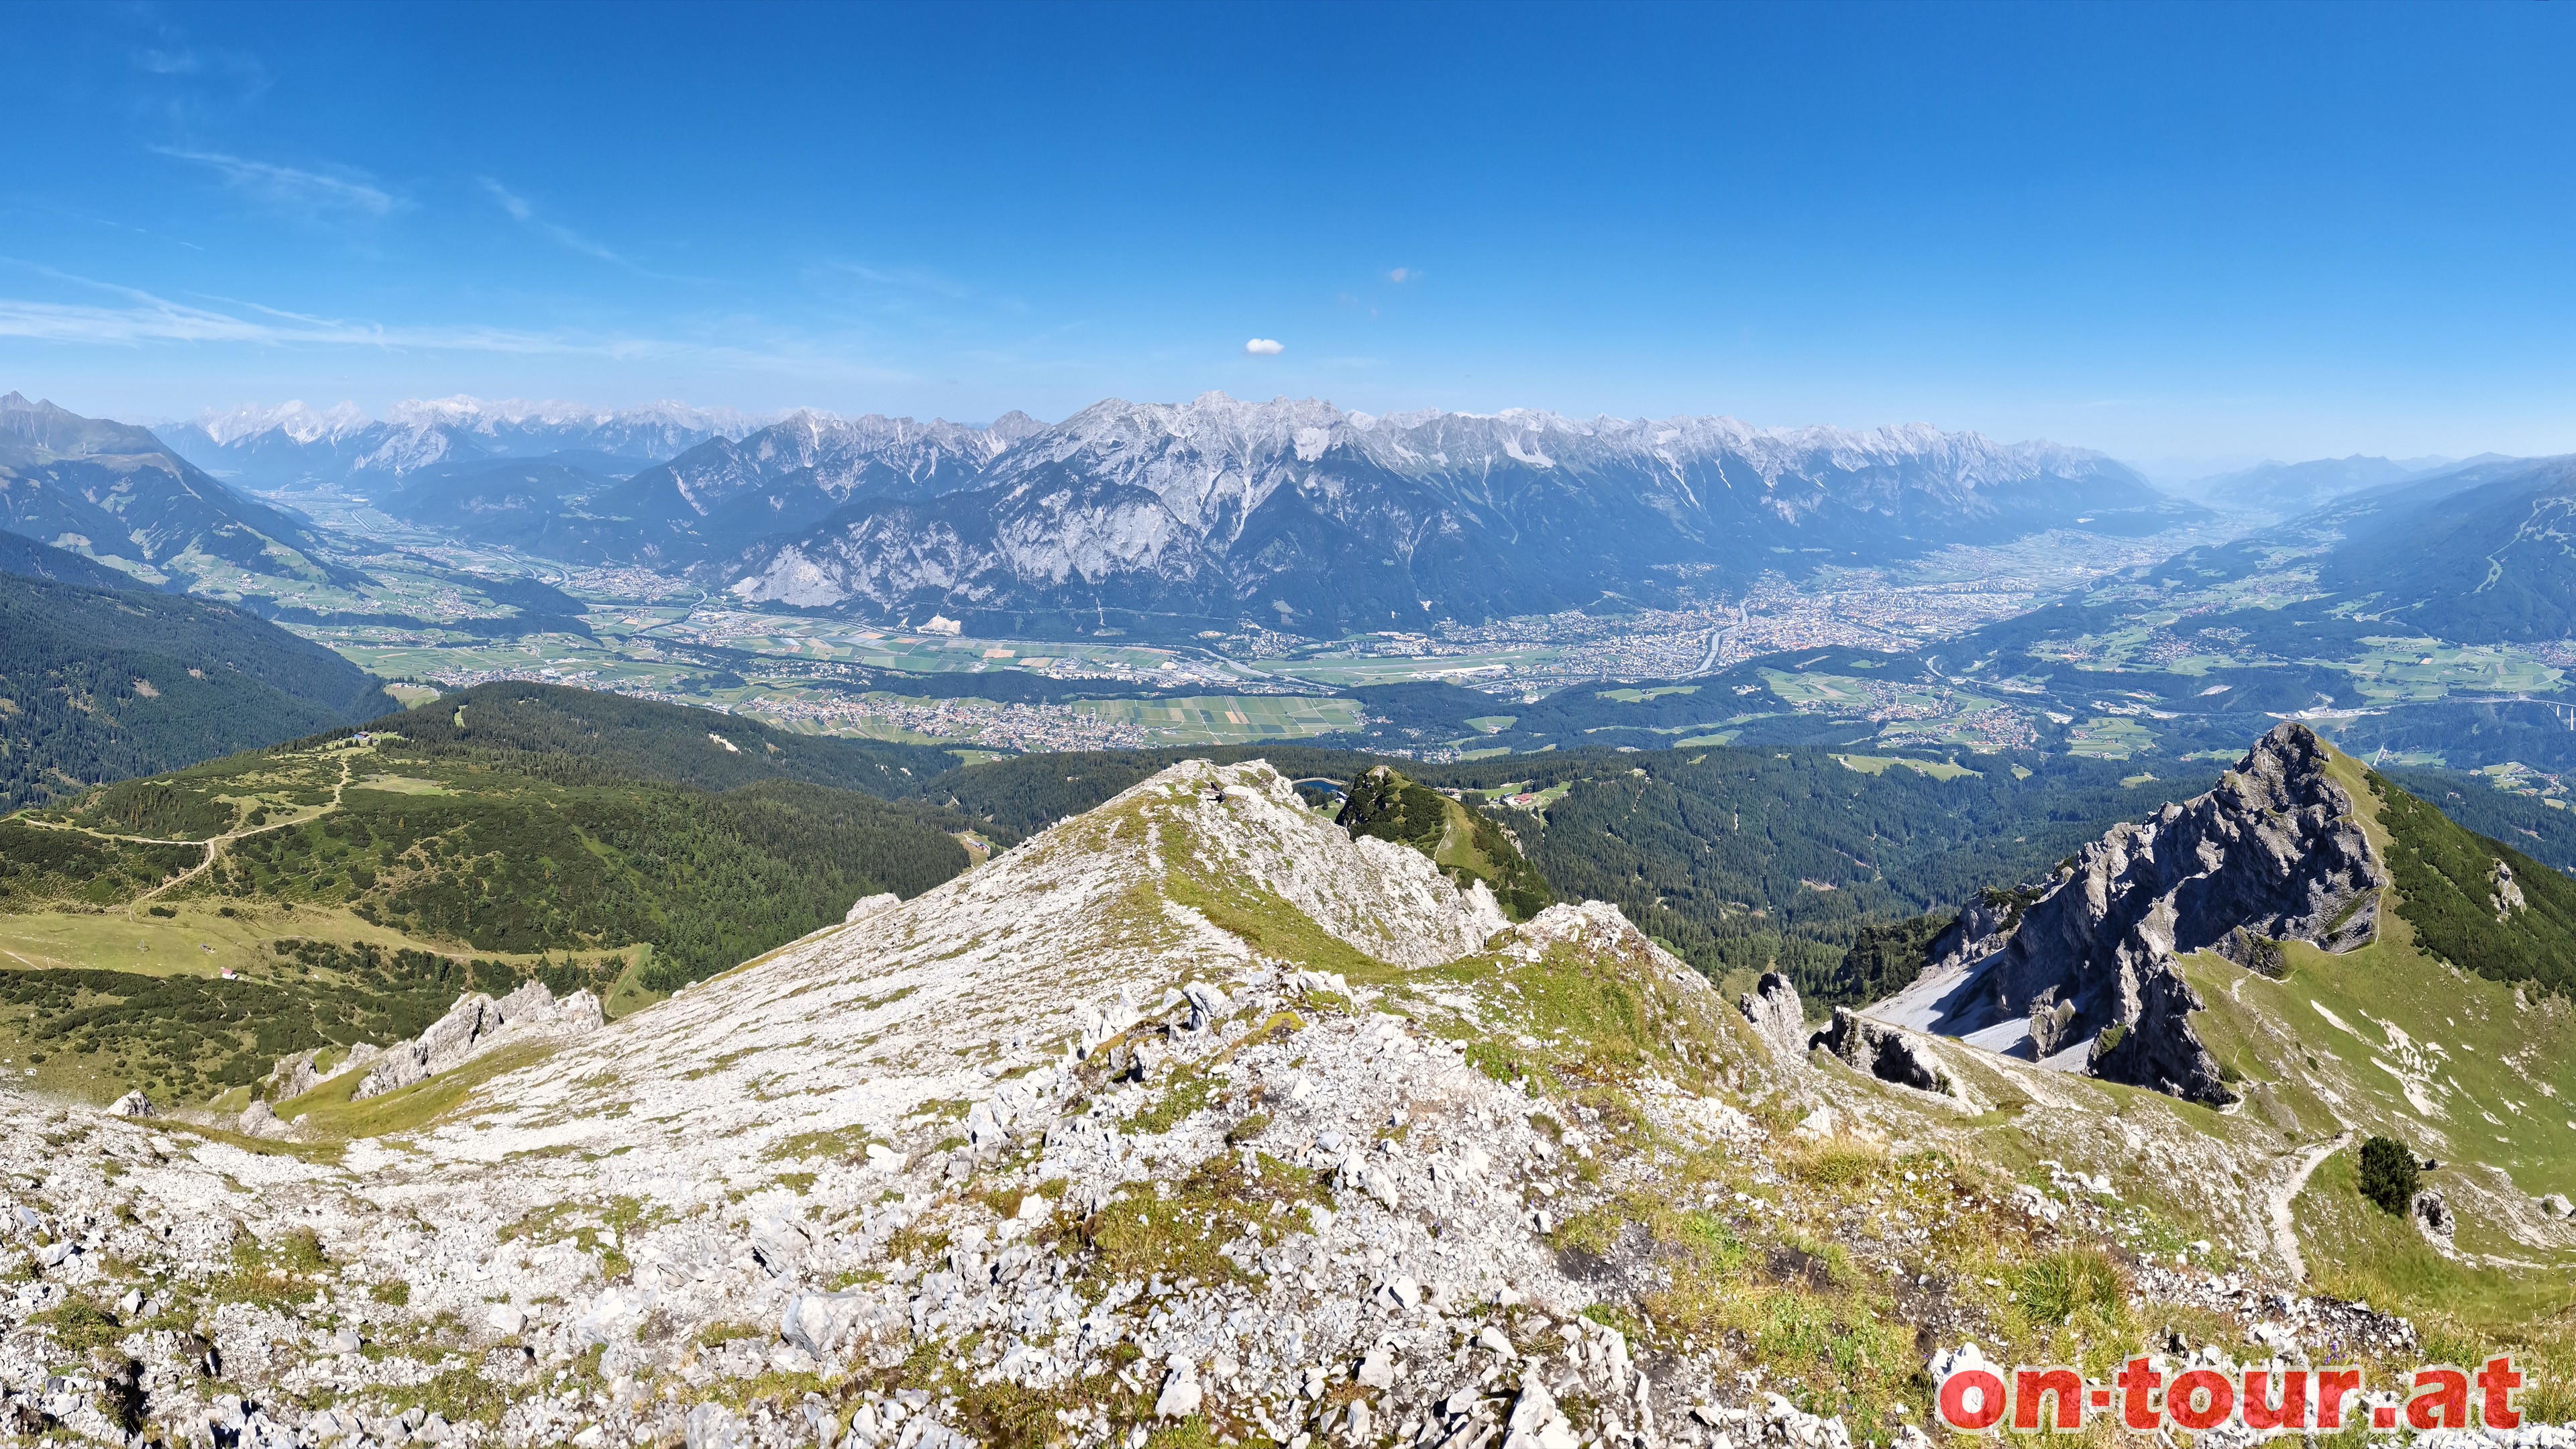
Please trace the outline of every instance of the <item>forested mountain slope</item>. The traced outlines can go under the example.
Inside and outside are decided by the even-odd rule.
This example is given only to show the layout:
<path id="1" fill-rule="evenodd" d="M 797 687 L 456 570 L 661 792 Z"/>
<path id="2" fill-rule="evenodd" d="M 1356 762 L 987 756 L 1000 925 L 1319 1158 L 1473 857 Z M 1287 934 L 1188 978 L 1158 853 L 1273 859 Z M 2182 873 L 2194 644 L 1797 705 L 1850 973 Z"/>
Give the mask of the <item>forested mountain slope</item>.
<path id="1" fill-rule="evenodd" d="M 791 769 L 877 782 L 866 757 L 835 748 L 770 753 L 756 728 L 727 750 L 693 727 L 697 756 L 678 749 L 665 725 L 725 717 L 584 695 L 557 709 L 441 700 L 442 718 L 468 717 L 441 737 L 408 739 L 388 722 L 95 790 L 0 825 L 0 997 L 27 1010 L 0 1014 L 0 1055 L 12 1038 L 52 1079 L 121 1081 L 185 1100 L 249 1080 L 283 1052 L 357 1040 L 366 1024 L 479 980 L 500 988 L 539 977 L 596 988 L 618 1008 L 670 992 L 842 918 L 857 899 L 888 892 L 910 898 L 968 868 L 961 817 L 793 777 Z M 189 988 L 156 983 L 174 973 L 198 980 L 225 970 L 241 979 Z M 532 748 L 550 737 L 587 748 L 575 755 Z M 476 711 L 498 716 L 486 742 Z M 185 1013 L 184 1031 L 156 1024 Z"/>
<path id="2" fill-rule="evenodd" d="M 474 760 L 553 777 L 635 779 L 721 790 L 772 780 L 796 781 L 892 798 L 914 794 L 919 784 L 955 767 L 955 758 L 938 748 L 792 733 L 736 715 L 603 692 L 504 680 L 466 689 L 382 721 L 381 728 L 401 734 L 411 752 Z"/>
<path id="3" fill-rule="evenodd" d="M 81 552 L 156 584 L 226 568 L 315 581 L 350 581 L 357 576 L 323 556 L 313 530 L 285 513 L 237 493 L 193 466 L 145 429 L 73 414 L 48 402 L 31 402 L 15 392 L 0 397 L 0 529 Z"/>
<path id="4" fill-rule="evenodd" d="M 151 773 L 372 718 L 397 708 L 375 679 L 331 652 L 230 606 L 130 588 L 110 591 L 10 571 L 0 574 L 0 811 L 52 798 L 95 784 Z M 98 567 L 52 549 L 12 560 L 81 580 Z"/>

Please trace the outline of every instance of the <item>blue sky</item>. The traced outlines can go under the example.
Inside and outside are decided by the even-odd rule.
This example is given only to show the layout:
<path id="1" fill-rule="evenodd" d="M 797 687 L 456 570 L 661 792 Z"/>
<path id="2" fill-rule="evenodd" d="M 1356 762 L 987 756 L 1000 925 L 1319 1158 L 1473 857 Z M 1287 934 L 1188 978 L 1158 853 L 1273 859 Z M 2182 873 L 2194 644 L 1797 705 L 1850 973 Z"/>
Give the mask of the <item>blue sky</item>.
<path id="1" fill-rule="evenodd" d="M 2576 5 L 2481 6 L 937 6 L 18 6 L 0 40 L 12 161 L 0 175 L 0 383 L 95 414 L 170 417 L 245 402 L 384 403 L 445 393 L 987 417 L 1014 406 L 1053 420 L 1103 396 L 1322 395 L 1347 407 L 1730 413 L 1764 425 L 1913 421 L 2097 446 L 2140 461 L 2576 449 Z"/>

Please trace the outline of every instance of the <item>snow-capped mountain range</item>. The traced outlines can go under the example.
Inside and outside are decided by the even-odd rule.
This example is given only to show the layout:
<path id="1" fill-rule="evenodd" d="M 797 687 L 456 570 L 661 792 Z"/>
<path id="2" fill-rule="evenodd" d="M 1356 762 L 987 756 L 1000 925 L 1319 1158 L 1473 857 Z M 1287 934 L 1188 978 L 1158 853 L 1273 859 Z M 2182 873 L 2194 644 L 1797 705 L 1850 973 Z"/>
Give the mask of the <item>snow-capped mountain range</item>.
<path id="1" fill-rule="evenodd" d="M 1957 541 L 1993 541 L 2061 525 L 2138 532 L 2170 525 L 2179 511 L 2128 468 L 2099 454 L 2042 443 L 2007 444 L 1919 425 L 1853 432 L 1829 428 L 1759 429 L 1730 418 L 1572 419 L 1548 412 L 1362 414 L 1310 399 L 1248 402 L 1212 392 L 1184 405 L 1106 401 L 998 451 L 972 486 L 930 497 L 857 496 L 801 533 L 759 540 L 706 569 L 744 599 L 890 616 L 984 614 L 1001 629 L 1116 627 L 1159 634 L 1244 620 L 1320 633 L 1673 598 L 1686 581 L 1741 582 L 1770 567 L 1798 573 L 1821 562 L 1898 557 Z"/>
<path id="2" fill-rule="evenodd" d="M 300 401 L 201 413 L 196 419 L 155 430 L 173 450 L 219 477 L 259 488 L 307 484 L 388 482 L 427 467 L 488 459 L 524 459 L 576 452 L 639 466 L 669 458 L 710 439 L 743 437 L 766 422 L 728 409 L 702 409 L 667 401 L 636 409 L 610 411 L 564 402 L 490 401 L 462 396 L 398 403 L 379 420 L 349 402 L 319 409 Z"/>
<path id="3" fill-rule="evenodd" d="M 2189 511 L 2107 456 L 2043 442 L 2007 444 L 1919 424 L 1868 430 L 1758 428 L 1728 417 L 1583 420 L 1544 411 L 1355 413 L 1315 399 L 1239 400 L 1214 391 L 1182 404 L 1103 401 L 1052 427 L 1015 411 L 986 426 L 801 411 L 766 420 L 669 404 L 629 411 L 459 398 L 405 404 L 374 420 L 352 407 L 239 409 L 160 430 L 173 450 L 251 486 L 336 485 L 432 528 L 471 518 L 479 537 L 570 560 L 633 560 L 692 574 L 745 600 L 886 618 L 989 615 L 994 629 L 1172 634 L 1258 623 L 1320 633 L 1595 606 L 1669 602 L 1693 582 L 1722 589 L 1773 569 L 1799 574 L 1821 563 L 1898 558 L 1954 542 L 1993 542 L 2063 525 L 2114 533 L 2158 530 Z"/>

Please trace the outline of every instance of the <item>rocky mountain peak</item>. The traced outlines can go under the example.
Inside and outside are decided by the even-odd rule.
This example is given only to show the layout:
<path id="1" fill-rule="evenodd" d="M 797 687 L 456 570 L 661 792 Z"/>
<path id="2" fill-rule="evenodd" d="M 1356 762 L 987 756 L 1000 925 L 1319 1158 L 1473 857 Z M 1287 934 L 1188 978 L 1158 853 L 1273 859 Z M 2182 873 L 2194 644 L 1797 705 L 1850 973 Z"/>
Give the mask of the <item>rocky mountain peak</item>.
<path id="1" fill-rule="evenodd" d="M 2299 940 L 2329 951 L 2347 951 L 2374 939 L 2387 870 L 2362 828 L 2351 792 L 2332 776 L 2330 751 L 2306 726 L 2290 721 L 2263 735 L 2213 791 L 2111 830 L 2076 854 L 2036 900 L 2017 912 L 1972 908 L 1934 950 L 1935 966 L 1907 990 L 1868 1011 L 1878 1019 L 1961 1037 L 1996 1050 L 2213 1103 L 2233 1097 L 2184 1016 L 2202 1004 L 2178 968 L 2177 956 L 2210 949 L 2250 965 L 2253 944 Z"/>

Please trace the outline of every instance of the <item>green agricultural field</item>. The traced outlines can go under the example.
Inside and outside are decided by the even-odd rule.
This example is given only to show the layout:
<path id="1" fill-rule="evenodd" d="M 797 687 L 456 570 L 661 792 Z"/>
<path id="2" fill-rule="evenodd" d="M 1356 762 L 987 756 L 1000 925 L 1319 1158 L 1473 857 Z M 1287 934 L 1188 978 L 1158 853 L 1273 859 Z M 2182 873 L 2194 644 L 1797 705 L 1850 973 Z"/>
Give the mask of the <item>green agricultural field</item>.
<path id="1" fill-rule="evenodd" d="M 1076 712 L 1145 729 L 1160 744 L 1234 744 L 1303 738 L 1355 729 L 1360 719 L 1359 704 L 1347 699 L 1294 696 L 1210 696 L 1171 699 L 1082 701 L 1071 706 Z"/>
<path id="2" fill-rule="evenodd" d="M 1945 781 L 1974 776 L 1981 776 L 1981 772 L 1958 764 L 1954 761 L 1930 761 L 1909 757 L 1888 757 L 1838 754 L 1831 757 L 1846 768 L 1867 775 L 1879 775 L 1894 767 L 1906 768 L 1934 779 Z"/>
<path id="3" fill-rule="evenodd" d="M 1627 687 L 1597 692 L 1596 697 L 1627 703 L 1639 703 L 1670 695 L 1696 695 L 1700 687 L 1696 685 L 1666 685 L 1658 687 L 1643 689 Z"/>
<path id="4" fill-rule="evenodd" d="M 1560 652 L 1547 647 L 1471 654 L 1381 657 L 1329 651 L 1293 658 L 1262 659 L 1251 663 L 1259 672 L 1330 687 L 1355 687 L 1449 678 L 1478 673 L 1505 674 L 1556 661 Z"/>
<path id="5" fill-rule="evenodd" d="M 2321 662 L 2353 674 L 2357 690 L 2374 702 L 2439 700 L 2453 694 L 2551 694 L 2563 688 L 2564 672 L 2509 647 L 2455 646 L 2429 638 L 2372 638 L 2362 641 L 2372 647 L 2356 659 Z"/>
<path id="6" fill-rule="evenodd" d="M 2070 755 L 2096 759 L 2125 760 L 2156 750 L 2156 737 L 2134 719 L 2117 716 L 2096 716 L 2069 728 L 2067 751 Z"/>
<path id="7" fill-rule="evenodd" d="M 1793 706 L 1817 706 L 1856 709 L 1868 708 L 1872 702 L 1861 680 L 1851 677 L 1825 674 L 1791 673 L 1764 668 L 1758 672 L 1775 696 Z"/>

